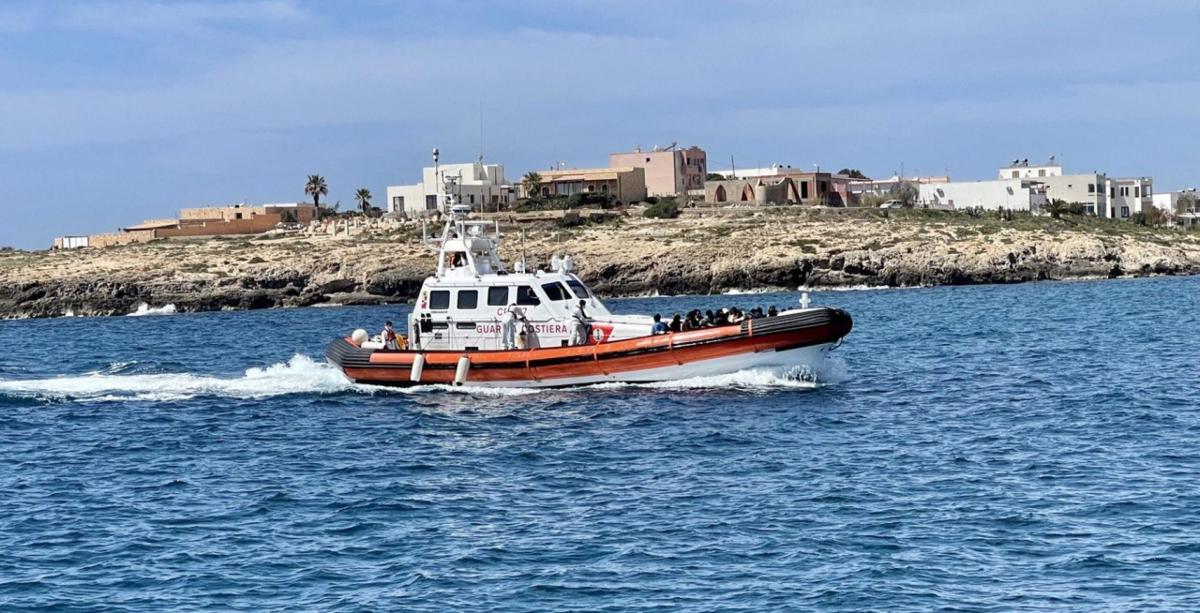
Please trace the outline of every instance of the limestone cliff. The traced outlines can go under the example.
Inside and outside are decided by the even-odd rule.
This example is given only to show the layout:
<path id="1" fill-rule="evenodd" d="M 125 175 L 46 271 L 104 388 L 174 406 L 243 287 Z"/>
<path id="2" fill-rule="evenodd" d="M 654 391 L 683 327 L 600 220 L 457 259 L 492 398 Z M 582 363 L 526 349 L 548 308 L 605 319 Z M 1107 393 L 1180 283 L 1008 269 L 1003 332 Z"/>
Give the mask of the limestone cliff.
<path id="1" fill-rule="evenodd" d="M 1123 222 L 1083 219 L 1021 218 L 1011 221 L 938 212 L 818 211 L 782 209 L 691 210 L 676 220 L 651 220 L 632 215 L 563 229 L 551 221 L 523 223 L 530 264 L 545 264 L 553 252 L 573 254 L 581 277 L 603 295 L 715 293 L 736 289 L 1007 283 L 1049 279 L 1200 273 L 1200 233 L 1171 229 L 1147 229 Z M 144 302 L 154 306 L 172 303 L 181 311 L 307 306 L 320 303 L 366 304 L 412 300 L 434 263 L 428 251 L 418 243 L 419 225 L 370 227 L 353 236 L 296 235 L 163 241 L 105 249 L 46 252 L 0 252 L 0 318 L 57 317 L 69 310 L 78 315 L 125 314 Z M 513 224 L 505 224 L 504 260 L 513 261 L 522 249 Z"/>

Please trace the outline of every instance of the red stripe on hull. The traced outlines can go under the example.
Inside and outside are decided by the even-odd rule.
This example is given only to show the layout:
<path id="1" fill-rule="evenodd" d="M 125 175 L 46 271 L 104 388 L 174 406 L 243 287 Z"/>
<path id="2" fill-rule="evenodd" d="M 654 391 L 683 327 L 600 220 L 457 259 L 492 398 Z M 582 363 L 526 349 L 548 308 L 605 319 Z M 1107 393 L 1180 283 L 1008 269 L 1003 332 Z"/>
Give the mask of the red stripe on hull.
<path id="1" fill-rule="evenodd" d="M 760 335 L 743 335 L 736 326 L 631 339 L 598 345 L 513 351 L 462 352 L 458 351 L 425 352 L 426 364 L 419 384 L 452 384 L 455 373 L 454 366 L 462 355 L 470 356 L 472 366 L 467 380 L 474 383 L 538 382 L 551 384 L 555 381 L 584 377 L 594 377 L 674 366 L 756 352 L 783 350 L 835 342 L 847 332 L 832 324 Z M 356 382 L 392 385 L 417 385 L 409 379 L 415 352 L 378 352 L 371 355 L 369 367 L 343 367 L 345 374 Z M 490 367 L 488 365 L 521 362 L 520 367 Z M 530 365 L 544 360 L 565 361 L 537 366 Z M 703 343 L 679 347 L 680 343 Z"/>

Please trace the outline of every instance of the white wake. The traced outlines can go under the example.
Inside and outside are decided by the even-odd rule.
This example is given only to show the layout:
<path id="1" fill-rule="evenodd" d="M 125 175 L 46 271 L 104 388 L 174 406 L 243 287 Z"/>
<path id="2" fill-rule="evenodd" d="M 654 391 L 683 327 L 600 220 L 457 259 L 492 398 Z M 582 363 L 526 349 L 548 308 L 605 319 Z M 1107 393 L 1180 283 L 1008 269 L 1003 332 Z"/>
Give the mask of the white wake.
<path id="1" fill-rule="evenodd" d="M 65 376 L 41 379 L 0 381 L 0 392 L 20 396 L 59 400 L 137 400 L 160 401 L 184 400 L 200 396 L 218 396 L 238 398 L 259 398 L 298 393 L 331 393 L 349 389 L 352 385 L 339 371 L 306 356 L 296 355 L 290 361 L 263 368 L 250 368 L 240 377 L 226 378 L 185 373 L 143 374 L 107 374 L 103 371 L 74 376 Z"/>
<path id="2" fill-rule="evenodd" d="M 134 317 L 146 316 L 165 315 L 173 314 L 177 313 L 177 309 L 173 302 L 160 307 L 152 307 L 143 302 L 137 308 L 134 312 L 126 314 L 127 316 Z"/>
<path id="3" fill-rule="evenodd" d="M 335 367 L 299 353 L 286 362 L 263 368 L 249 368 L 241 377 L 224 377 L 178 373 L 146 374 L 117 374 L 132 363 L 117 363 L 103 370 L 77 375 L 25 380 L 0 380 L 0 394 L 49 400 L 94 401 L 177 401 L 206 396 L 246 399 L 259 399 L 292 394 L 329 394 L 347 391 L 368 394 L 386 393 L 417 394 L 435 392 L 445 392 L 494 397 L 531 394 L 539 390 L 464 386 L 425 385 L 407 388 L 395 388 L 353 384 Z"/>
<path id="4" fill-rule="evenodd" d="M 224 377 L 186 373 L 120 374 L 130 364 L 115 364 L 106 369 L 85 374 L 23 380 L 0 380 L 0 394 L 19 397 L 56 401 L 142 401 L 159 402 L 180 401 L 198 397 L 221 397 L 241 399 L 260 399 L 292 394 L 330 394 L 346 392 L 366 394 L 428 394 L 449 393 L 492 398 L 532 395 L 549 391 L 545 389 L 471 386 L 427 385 L 399 388 L 354 384 L 335 367 L 298 353 L 287 362 L 261 368 L 249 368 L 241 377 Z M 845 365 L 838 359 L 831 359 L 819 372 L 773 369 L 754 369 L 723 375 L 644 384 L 608 383 L 556 390 L 569 393 L 585 393 L 589 390 L 631 388 L 674 390 L 722 389 L 727 390 L 764 391 L 787 389 L 812 389 L 845 379 Z"/>

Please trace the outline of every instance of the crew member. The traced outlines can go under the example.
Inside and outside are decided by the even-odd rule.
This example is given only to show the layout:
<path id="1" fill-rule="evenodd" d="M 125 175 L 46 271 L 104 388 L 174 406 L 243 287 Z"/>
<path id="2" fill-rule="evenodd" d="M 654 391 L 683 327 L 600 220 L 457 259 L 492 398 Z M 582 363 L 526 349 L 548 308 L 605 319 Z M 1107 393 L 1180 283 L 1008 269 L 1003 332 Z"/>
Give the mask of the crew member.
<path id="1" fill-rule="evenodd" d="M 384 329 L 381 335 L 382 340 L 384 345 L 383 350 L 394 351 L 400 350 L 399 349 L 397 341 L 397 336 L 395 332 L 391 321 L 386 321 Z"/>
<path id="2" fill-rule="evenodd" d="M 583 345 L 587 343 L 588 336 L 589 332 L 590 318 L 585 311 L 586 301 L 581 299 L 572 311 L 571 316 L 573 323 L 573 331 L 571 341 L 571 345 Z"/>
<path id="3" fill-rule="evenodd" d="M 509 305 L 502 314 L 501 322 L 502 334 L 502 345 L 505 350 L 510 350 L 516 348 L 516 340 L 517 324 L 518 320 L 522 314 L 520 308 L 515 303 Z"/>

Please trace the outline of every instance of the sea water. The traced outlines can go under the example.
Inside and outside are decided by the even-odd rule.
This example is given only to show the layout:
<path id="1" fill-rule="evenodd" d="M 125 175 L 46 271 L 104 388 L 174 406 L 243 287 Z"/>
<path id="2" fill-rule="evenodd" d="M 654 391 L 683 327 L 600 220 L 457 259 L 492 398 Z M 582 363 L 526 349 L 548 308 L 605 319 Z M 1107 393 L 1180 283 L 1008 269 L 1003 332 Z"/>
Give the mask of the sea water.
<path id="1" fill-rule="evenodd" d="M 878 610 L 1195 609 L 1200 599 L 1200 278 L 1160 279 L 812 293 L 813 303 L 844 307 L 855 317 L 855 329 L 815 383 L 770 371 L 652 385 L 603 385 L 571 390 L 383 389 L 350 384 L 320 357 L 330 337 L 405 319 L 406 306 L 0 322 L 0 609 L 113 610 L 474 610 L 783 609 Z M 797 293 L 616 300 L 616 312 L 682 313 L 692 308 L 791 306 Z"/>

